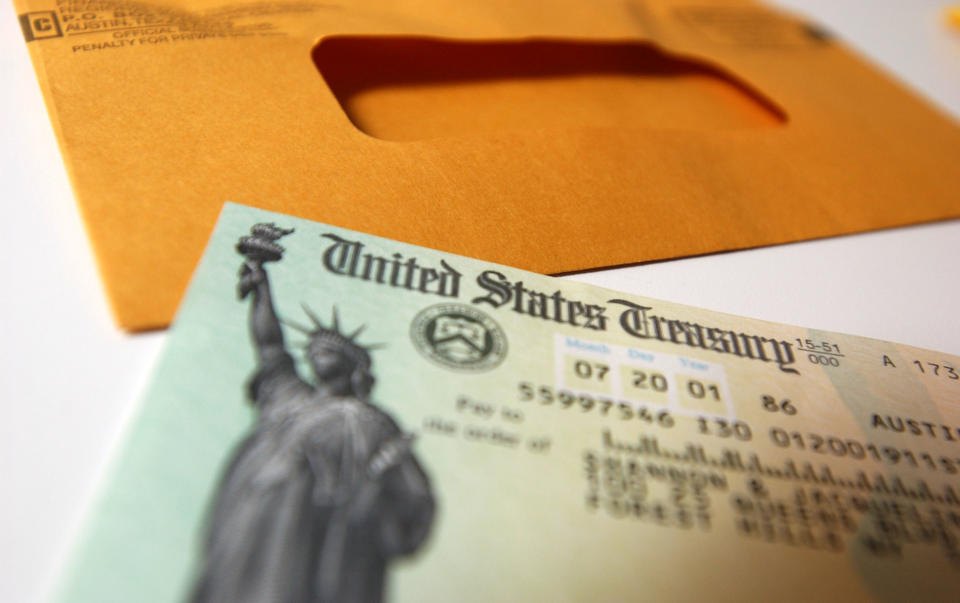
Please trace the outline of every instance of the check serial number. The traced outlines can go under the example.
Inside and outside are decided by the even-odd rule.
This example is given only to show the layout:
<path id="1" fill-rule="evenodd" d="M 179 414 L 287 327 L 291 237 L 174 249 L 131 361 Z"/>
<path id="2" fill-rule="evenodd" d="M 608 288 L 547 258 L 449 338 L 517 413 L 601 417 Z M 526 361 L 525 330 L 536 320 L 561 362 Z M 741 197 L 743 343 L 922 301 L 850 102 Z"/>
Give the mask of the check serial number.
<path id="1" fill-rule="evenodd" d="M 550 385 L 541 385 L 521 380 L 518 384 L 518 397 L 521 402 L 533 402 L 562 409 L 578 409 L 584 412 L 592 412 L 602 416 L 615 417 L 625 421 L 637 420 L 667 428 L 675 426 L 675 419 L 668 410 L 654 409 L 633 402 L 589 395 L 561 389 L 557 390 Z"/>

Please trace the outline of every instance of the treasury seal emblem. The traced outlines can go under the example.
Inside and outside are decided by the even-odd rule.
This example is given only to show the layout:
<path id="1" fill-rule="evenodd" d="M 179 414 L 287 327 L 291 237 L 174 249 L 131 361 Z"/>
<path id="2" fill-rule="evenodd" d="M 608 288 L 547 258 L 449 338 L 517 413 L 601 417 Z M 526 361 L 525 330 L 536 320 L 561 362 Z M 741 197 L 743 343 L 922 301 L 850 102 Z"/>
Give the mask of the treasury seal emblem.
<path id="1" fill-rule="evenodd" d="M 501 327 L 484 312 L 463 304 L 439 304 L 425 309 L 418 313 L 412 321 L 410 333 L 412 341 L 419 352 L 428 359 L 448 368 L 470 371 L 481 371 L 491 369 L 498 365 L 507 354 L 507 339 Z"/>

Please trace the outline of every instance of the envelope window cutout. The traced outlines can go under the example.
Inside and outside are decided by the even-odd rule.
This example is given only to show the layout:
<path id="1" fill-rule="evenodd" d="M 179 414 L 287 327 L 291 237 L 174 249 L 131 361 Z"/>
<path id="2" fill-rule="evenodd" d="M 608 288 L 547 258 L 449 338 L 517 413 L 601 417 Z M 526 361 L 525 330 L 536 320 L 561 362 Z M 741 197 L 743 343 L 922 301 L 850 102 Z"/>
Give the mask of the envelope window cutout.
<path id="1" fill-rule="evenodd" d="M 552 40 L 471 41 L 410 37 L 331 36 L 320 41 L 313 50 L 314 62 L 350 121 L 369 136 L 392 141 L 409 141 L 532 128 L 593 127 L 623 127 L 710 130 L 775 127 L 786 122 L 786 114 L 776 103 L 738 78 L 707 62 L 667 52 L 650 43 Z"/>

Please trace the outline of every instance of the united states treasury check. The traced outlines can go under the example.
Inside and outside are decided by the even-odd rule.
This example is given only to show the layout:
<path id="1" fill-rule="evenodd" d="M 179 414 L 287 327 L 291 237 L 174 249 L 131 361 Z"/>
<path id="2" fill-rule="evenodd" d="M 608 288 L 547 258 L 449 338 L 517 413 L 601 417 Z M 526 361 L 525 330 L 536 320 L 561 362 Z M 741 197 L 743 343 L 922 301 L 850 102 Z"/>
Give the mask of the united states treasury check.
<path id="1" fill-rule="evenodd" d="M 227 203 L 183 304 L 167 347 L 62 583 L 62 601 L 373 599 L 422 601 L 816 600 L 956 600 L 960 580 L 960 358 L 887 342 L 736 317 L 565 281 Z"/>

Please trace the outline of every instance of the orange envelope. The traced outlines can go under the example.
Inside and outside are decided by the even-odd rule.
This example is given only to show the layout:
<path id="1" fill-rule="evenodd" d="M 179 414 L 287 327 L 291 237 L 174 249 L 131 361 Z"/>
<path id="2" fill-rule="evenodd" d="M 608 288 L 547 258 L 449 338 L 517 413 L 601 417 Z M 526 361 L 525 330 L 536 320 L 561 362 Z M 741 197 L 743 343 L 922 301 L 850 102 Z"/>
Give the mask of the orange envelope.
<path id="1" fill-rule="evenodd" d="M 14 0 L 117 319 L 127 329 L 159 327 L 168 323 L 225 199 L 539 272 L 554 273 L 793 241 L 959 216 L 957 163 L 960 158 L 960 129 L 950 121 L 866 65 L 828 34 L 802 20 L 741 0 L 558 0 L 547 3 L 516 0 L 352 0 L 348 2 L 217 0 Z"/>

